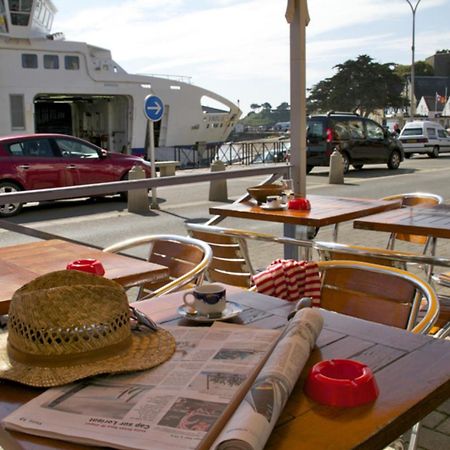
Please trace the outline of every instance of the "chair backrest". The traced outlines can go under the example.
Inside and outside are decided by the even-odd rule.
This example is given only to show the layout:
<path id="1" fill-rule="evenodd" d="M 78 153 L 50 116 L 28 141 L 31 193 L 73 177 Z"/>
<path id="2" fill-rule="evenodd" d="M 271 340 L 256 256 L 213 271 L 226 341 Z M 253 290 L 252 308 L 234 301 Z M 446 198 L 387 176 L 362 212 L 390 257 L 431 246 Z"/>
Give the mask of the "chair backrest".
<path id="1" fill-rule="evenodd" d="M 149 246 L 147 257 L 148 261 L 168 267 L 169 271 L 169 275 L 167 279 L 152 283 L 145 283 L 140 286 L 138 297 L 139 300 L 153 297 L 172 292 L 191 283 L 198 284 L 202 281 L 204 274 L 212 260 L 212 251 L 208 244 L 202 241 L 189 237 L 174 235 L 150 235 L 131 239 L 117 243 L 104 249 L 105 252 L 118 252 L 145 245 Z"/>
<path id="2" fill-rule="evenodd" d="M 319 269 L 321 273 L 321 307 L 338 312 L 367 320 L 407 329 L 415 333 L 427 333 L 437 319 L 439 312 L 439 303 L 434 289 L 426 282 L 409 272 L 400 269 L 362 262 L 341 260 L 337 261 L 319 261 Z M 421 304 L 426 300 L 426 310 L 420 310 Z"/>
<path id="3" fill-rule="evenodd" d="M 219 228 L 198 224 L 186 223 L 186 227 L 190 236 L 205 242 L 212 248 L 212 261 L 208 268 L 206 275 L 208 281 L 215 282 L 222 282 L 230 285 L 248 288 L 251 286 L 251 276 L 254 272 L 248 254 L 247 244 L 244 238 L 236 237 L 220 233 Z"/>
<path id="4" fill-rule="evenodd" d="M 374 264 L 384 265 L 392 267 L 396 267 L 401 269 L 406 270 L 407 263 L 411 261 L 411 254 L 404 252 L 398 252 L 386 249 L 370 247 L 358 246 L 347 244 L 342 244 L 333 242 L 315 241 L 313 244 L 313 249 L 317 251 L 320 260 L 347 260 L 368 262 Z"/>
<path id="5" fill-rule="evenodd" d="M 437 194 L 417 192 L 418 193 L 408 193 L 392 195 L 392 196 L 383 197 L 382 200 L 391 200 L 402 199 L 402 206 L 408 206 L 412 207 L 417 206 L 426 206 L 435 205 L 443 203 L 443 198 Z M 410 234 L 392 233 L 388 243 L 388 248 L 394 249 L 395 240 L 401 240 L 426 246 L 424 250 L 427 248 L 430 238 L 426 236 L 414 235 Z"/>

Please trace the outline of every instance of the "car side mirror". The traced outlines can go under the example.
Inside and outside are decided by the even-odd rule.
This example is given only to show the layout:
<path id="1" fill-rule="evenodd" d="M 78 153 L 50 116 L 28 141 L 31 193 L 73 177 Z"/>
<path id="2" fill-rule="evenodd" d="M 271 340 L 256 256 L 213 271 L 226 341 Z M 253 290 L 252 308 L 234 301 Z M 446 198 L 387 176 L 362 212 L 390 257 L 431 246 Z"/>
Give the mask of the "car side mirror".
<path id="1" fill-rule="evenodd" d="M 108 152 L 107 150 L 102 148 L 100 152 L 100 158 L 104 159 L 105 158 L 108 156 Z"/>

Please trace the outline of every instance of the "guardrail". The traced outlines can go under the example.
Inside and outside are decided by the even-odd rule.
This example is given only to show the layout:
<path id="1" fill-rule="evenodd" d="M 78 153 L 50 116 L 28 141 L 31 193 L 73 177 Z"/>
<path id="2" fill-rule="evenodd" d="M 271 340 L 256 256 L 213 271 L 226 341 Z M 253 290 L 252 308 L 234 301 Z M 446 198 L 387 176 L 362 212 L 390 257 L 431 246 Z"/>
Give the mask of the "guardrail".
<path id="1" fill-rule="evenodd" d="M 273 165 L 257 168 L 228 170 L 219 172 L 212 172 L 200 174 L 180 175 L 158 178 L 129 181 L 122 181 L 75 186 L 47 189 L 32 190 L 13 193 L 6 193 L 0 194 L 0 204 L 9 203 L 21 203 L 65 199 L 113 194 L 130 190 L 146 188 L 148 189 L 166 186 L 178 185 L 227 179 L 242 178 L 261 175 L 271 175 L 270 180 L 279 178 L 283 176 L 289 177 L 290 170 L 293 165 Z"/>

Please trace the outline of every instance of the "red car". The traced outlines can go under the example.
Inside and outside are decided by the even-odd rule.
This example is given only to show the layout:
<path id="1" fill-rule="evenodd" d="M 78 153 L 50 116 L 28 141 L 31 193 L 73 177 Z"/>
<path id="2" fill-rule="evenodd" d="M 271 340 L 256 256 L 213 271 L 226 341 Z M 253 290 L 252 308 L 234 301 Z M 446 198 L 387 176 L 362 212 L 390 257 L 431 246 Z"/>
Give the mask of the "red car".
<path id="1" fill-rule="evenodd" d="M 53 188 L 125 180 L 130 169 L 136 165 L 144 169 L 147 177 L 151 177 L 151 165 L 139 156 L 109 152 L 91 143 L 72 136 L 57 134 L 32 134 L 30 135 L 0 137 L 0 193 L 8 193 L 25 190 Z M 16 203 L 14 204 L 0 204 L 0 216 L 7 217 L 18 214 L 24 204 Z"/>

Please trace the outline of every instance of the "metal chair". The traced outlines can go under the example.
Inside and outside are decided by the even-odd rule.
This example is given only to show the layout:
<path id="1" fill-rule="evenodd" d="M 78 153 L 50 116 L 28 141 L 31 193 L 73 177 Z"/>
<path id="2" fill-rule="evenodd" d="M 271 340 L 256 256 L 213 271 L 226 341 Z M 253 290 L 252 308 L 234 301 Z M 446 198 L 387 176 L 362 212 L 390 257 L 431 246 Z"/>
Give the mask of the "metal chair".
<path id="1" fill-rule="evenodd" d="M 103 252 L 113 252 L 115 253 L 145 245 L 149 246 L 147 254 L 147 261 L 159 264 L 168 267 L 169 271 L 169 275 L 167 279 L 152 283 L 144 283 L 140 285 L 137 300 L 142 300 L 170 293 L 191 284 L 200 284 L 203 280 L 204 275 L 212 259 L 212 251 L 208 244 L 202 241 L 193 238 L 175 235 L 154 235 L 144 236 L 123 241 L 105 248 Z"/>
<path id="2" fill-rule="evenodd" d="M 347 260 L 360 261 L 389 266 L 404 270 L 407 270 L 411 264 L 416 264 L 420 266 L 437 267 L 450 267 L 450 259 L 448 258 L 424 255 L 416 255 L 405 252 L 398 252 L 391 250 L 342 244 L 330 242 L 317 241 L 313 243 L 313 247 L 318 253 L 320 259 L 325 261 L 334 260 Z M 440 311 L 439 316 L 431 332 L 432 334 L 437 333 L 450 321 L 450 297 L 443 295 L 439 293 L 438 298 L 440 306 Z M 445 286 L 439 275 L 433 275 L 432 280 L 428 280 L 434 287 L 435 284 Z M 450 284 L 446 286 L 450 287 Z"/>
<path id="3" fill-rule="evenodd" d="M 443 198 L 439 195 L 428 193 L 416 192 L 418 193 L 409 193 L 392 195 L 392 196 L 383 197 L 382 200 L 391 200 L 402 199 L 402 207 L 429 206 L 443 203 Z M 388 241 L 387 248 L 393 250 L 395 245 L 395 240 L 400 240 L 410 242 L 416 244 L 423 245 L 423 254 L 427 253 L 429 247 L 431 247 L 430 252 L 431 255 L 435 255 L 436 240 L 430 237 L 418 235 L 395 233 L 391 233 Z"/>
<path id="4" fill-rule="evenodd" d="M 280 244 L 289 244 L 311 249 L 312 242 L 308 240 L 304 240 L 282 237 L 278 237 L 273 235 L 238 229 L 227 228 L 202 224 L 186 223 L 186 227 L 189 235 L 202 240 L 209 244 L 212 250 L 213 255 L 212 262 L 208 269 L 206 276 L 209 281 L 221 282 L 236 286 L 247 288 L 251 288 L 252 284 L 251 277 L 256 271 L 252 264 L 248 249 L 247 240 L 254 240 Z"/>
<path id="5" fill-rule="evenodd" d="M 330 310 L 372 321 L 408 330 L 414 333 L 427 333 L 436 321 L 439 314 L 439 303 L 436 293 L 430 284 L 411 273 L 397 268 L 363 262 L 344 260 L 318 261 L 321 278 L 321 307 Z M 426 303 L 425 309 L 420 307 Z"/>

